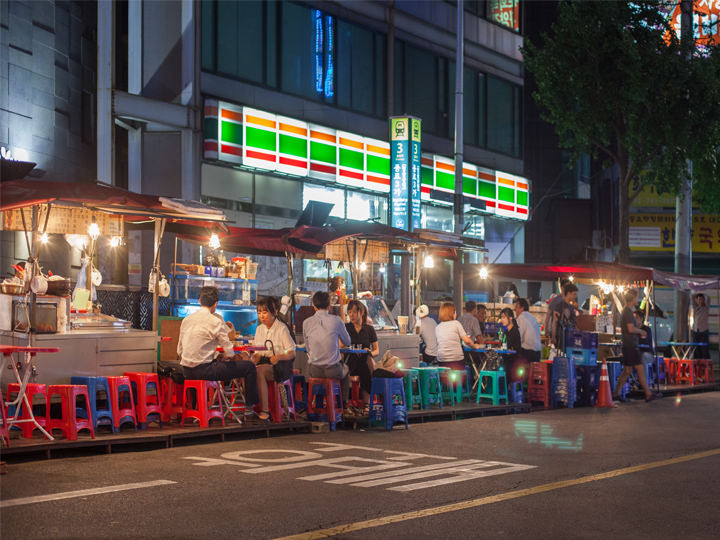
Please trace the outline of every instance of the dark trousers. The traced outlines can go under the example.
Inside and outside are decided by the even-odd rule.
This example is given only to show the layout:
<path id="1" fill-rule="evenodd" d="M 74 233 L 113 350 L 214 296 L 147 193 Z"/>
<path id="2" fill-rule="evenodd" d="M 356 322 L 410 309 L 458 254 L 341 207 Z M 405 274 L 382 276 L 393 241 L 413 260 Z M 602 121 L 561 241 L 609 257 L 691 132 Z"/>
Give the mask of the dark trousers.
<path id="1" fill-rule="evenodd" d="M 214 360 L 214 361 L 194 367 L 187 367 L 183 366 L 183 374 L 186 379 L 195 380 L 204 380 L 229 382 L 237 378 L 243 378 L 245 381 L 245 404 L 248 409 L 258 403 L 256 366 L 250 361 L 244 360 L 234 360 L 222 361 Z"/>
<path id="2" fill-rule="evenodd" d="M 541 351 L 537 351 L 526 349 L 521 349 L 520 354 L 529 362 L 539 362 L 541 359 Z"/>
<path id="3" fill-rule="evenodd" d="M 433 356 L 429 355 L 424 351 L 422 353 L 422 357 L 424 362 L 429 365 L 433 365 L 437 364 L 437 356 Z"/>
<path id="4" fill-rule="evenodd" d="M 709 339 L 709 331 L 704 331 L 700 332 L 696 331 L 692 331 L 692 341 L 696 343 L 704 343 L 707 345 L 696 347 L 694 355 L 694 358 L 701 359 L 709 359 L 710 357 L 708 345 Z"/>

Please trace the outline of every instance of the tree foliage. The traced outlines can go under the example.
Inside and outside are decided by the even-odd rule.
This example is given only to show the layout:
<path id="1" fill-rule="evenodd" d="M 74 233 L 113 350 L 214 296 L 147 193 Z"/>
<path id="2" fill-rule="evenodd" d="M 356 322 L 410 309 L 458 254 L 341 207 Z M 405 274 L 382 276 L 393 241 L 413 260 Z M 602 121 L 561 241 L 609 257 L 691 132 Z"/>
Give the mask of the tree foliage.
<path id="1" fill-rule="evenodd" d="M 573 161 L 582 153 L 604 158 L 617 168 L 619 179 L 620 260 L 627 261 L 629 254 L 628 242 L 629 184 L 631 179 L 638 178 L 642 185 L 652 185 L 660 192 L 679 193 L 689 158 L 694 160 L 693 178 L 700 201 L 710 211 L 720 211 L 720 54 L 711 46 L 702 54 L 684 55 L 682 45 L 660 8 L 666 2 L 656 0 L 633 2 L 562 1 L 558 8 L 558 18 L 549 32 L 541 36 L 542 43 L 525 42 L 523 52 L 526 69 L 534 76 L 537 86 L 534 98 L 544 119 L 555 127 L 561 146 L 574 152 Z"/>

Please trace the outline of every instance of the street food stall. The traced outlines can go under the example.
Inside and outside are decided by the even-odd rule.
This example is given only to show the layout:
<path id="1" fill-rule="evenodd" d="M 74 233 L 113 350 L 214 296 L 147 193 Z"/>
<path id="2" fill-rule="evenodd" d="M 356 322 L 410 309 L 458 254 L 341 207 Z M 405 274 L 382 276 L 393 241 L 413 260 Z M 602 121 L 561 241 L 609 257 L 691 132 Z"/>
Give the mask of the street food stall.
<path id="1" fill-rule="evenodd" d="M 129 322 L 99 312 L 94 300 L 95 288 L 100 284 L 101 276 L 95 267 L 96 246 L 99 236 L 121 238 L 128 227 L 142 226 L 154 228 L 154 261 L 150 279 L 151 288 L 154 292 L 153 329 L 157 323 L 158 296 L 168 292 L 159 271 L 159 251 L 164 230 L 190 230 L 199 225 L 204 227 L 221 226 L 225 219 L 222 213 L 198 203 L 140 194 L 107 185 L 21 180 L 0 183 L 0 210 L 2 214 L 2 231 L 22 231 L 29 256 L 20 273 L 16 267 L 16 277 L 3 281 L 0 297 L 0 346 L 56 348 L 60 351 L 54 355 L 38 354 L 33 360 L 34 381 L 47 384 L 66 384 L 72 376 L 119 375 L 126 371 L 156 371 L 158 332 L 132 328 Z M 82 253 L 82 266 L 77 276 L 54 276 L 51 268 L 41 268 L 41 251 L 52 249 L 47 240 L 52 235 L 59 235 L 78 243 Z M 2 373 L 2 383 L 12 382 L 7 373 Z"/>

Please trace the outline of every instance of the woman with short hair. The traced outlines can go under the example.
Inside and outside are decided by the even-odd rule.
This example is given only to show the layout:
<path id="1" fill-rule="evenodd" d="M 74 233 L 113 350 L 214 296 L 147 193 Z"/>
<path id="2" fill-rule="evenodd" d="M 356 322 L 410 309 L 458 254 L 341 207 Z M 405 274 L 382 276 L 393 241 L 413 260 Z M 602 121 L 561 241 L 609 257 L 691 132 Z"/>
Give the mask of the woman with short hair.
<path id="1" fill-rule="evenodd" d="M 464 354 L 462 344 L 464 344 L 475 349 L 479 349 L 481 345 L 475 344 L 465 331 L 461 323 L 456 320 L 456 310 L 454 304 L 445 301 L 441 306 L 439 312 L 439 318 L 440 322 L 435 329 L 437 342 L 437 359 L 441 367 L 447 367 L 453 370 L 465 370 Z"/>

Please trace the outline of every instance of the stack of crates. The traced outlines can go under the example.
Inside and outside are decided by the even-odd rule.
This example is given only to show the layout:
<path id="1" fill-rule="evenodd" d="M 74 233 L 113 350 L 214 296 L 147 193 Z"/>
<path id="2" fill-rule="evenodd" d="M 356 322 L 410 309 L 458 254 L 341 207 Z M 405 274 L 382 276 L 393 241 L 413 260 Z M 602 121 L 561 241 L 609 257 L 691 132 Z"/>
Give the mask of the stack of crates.
<path id="1" fill-rule="evenodd" d="M 565 351 L 567 356 L 573 358 L 575 365 L 597 365 L 598 341 L 598 333 L 571 329 L 566 330 Z"/>

